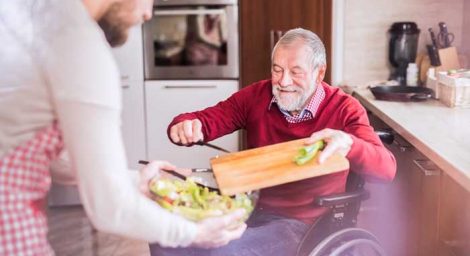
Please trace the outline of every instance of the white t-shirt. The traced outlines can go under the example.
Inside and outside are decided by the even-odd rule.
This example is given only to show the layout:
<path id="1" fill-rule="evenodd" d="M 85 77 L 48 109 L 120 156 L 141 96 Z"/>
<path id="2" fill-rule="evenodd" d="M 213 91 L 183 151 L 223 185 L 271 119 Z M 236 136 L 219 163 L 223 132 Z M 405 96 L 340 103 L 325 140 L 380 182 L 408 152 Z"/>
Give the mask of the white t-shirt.
<path id="1" fill-rule="evenodd" d="M 120 127 L 121 93 L 118 69 L 102 31 L 88 13 L 80 0 L 16 0 L 0 2 L 0 158 L 11 149 L 32 138 L 36 132 L 51 125 L 54 120 L 58 120 L 73 167 L 79 188 L 81 199 L 88 215 L 98 229 L 152 242 L 157 242 L 164 246 L 187 246 L 197 234 L 196 225 L 161 208 L 139 192 L 128 171 Z"/>

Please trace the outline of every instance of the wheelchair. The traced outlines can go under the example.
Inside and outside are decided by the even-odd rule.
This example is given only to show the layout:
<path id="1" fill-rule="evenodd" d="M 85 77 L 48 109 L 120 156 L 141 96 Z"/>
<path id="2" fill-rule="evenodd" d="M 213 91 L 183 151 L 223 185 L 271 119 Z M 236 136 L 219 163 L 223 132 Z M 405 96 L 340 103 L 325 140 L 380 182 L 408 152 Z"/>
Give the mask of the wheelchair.
<path id="1" fill-rule="evenodd" d="M 363 178 L 354 172 L 349 172 L 346 185 L 346 192 L 338 194 L 322 196 L 315 199 L 314 205 L 321 207 L 328 207 L 330 211 L 318 219 L 308 230 L 302 239 L 297 250 L 297 256 L 357 256 L 362 255 L 367 256 L 372 255 L 381 256 L 385 256 L 386 253 L 375 236 L 367 230 L 356 227 L 358 214 L 360 209 L 361 201 L 368 199 L 370 195 L 368 191 L 364 188 L 365 182 Z M 384 131 L 375 131 L 381 141 L 387 144 L 391 144 L 394 139 L 390 132 Z"/>
<path id="2" fill-rule="evenodd" d="M 314 203 L 318 206 L 331 208 L 329 212 L 317 220 L 308 230 L 302 239 L 297 250 L 297 256 L 351 256 L 362 255 L 366 256 L 373 255 L 382 256 L 387 255 L 378 240 L 373 234 L 366 230 L 355 227 L 357 222 L 357 216 L 359 212 L 361 201 L 368 199 L 370 195 L 368 191 L 364 189 L 364 180 L 357 174 L 350 172 L 348 176 L 346 192 L 338 194 L 323 196 L 316 198 Z"/>

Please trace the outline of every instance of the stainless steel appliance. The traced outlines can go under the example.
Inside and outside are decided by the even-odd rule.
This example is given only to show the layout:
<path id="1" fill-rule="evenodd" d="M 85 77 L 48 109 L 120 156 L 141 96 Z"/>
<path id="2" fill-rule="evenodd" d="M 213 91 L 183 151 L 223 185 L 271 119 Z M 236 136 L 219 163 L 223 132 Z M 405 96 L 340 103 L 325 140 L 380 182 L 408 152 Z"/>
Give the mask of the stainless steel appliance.
<path id="1" fill-rule="evenodd" d="M 237 0 L 200 0 L 196 1 L 184 0 L 156 0 L 153 18 L 144 24 L 143 29 L 145 65 L 145 80 L 176 79 L 238 79 L 239 73 L 238 14 L 238 7 Z"/>

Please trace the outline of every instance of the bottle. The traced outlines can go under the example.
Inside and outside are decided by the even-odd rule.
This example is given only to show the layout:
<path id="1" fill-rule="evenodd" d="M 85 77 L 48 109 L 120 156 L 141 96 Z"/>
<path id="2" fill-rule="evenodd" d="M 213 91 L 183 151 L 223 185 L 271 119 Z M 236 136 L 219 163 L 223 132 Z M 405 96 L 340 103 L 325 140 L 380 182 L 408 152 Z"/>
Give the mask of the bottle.
<path id="1" fill-rule="evenodd" d="M 407 69 L 406 78 L 406 82 L 407 86 L 417 86 L 418 84 L 418 68 L 416 64 L 417 63 L 409 63 Z"/>

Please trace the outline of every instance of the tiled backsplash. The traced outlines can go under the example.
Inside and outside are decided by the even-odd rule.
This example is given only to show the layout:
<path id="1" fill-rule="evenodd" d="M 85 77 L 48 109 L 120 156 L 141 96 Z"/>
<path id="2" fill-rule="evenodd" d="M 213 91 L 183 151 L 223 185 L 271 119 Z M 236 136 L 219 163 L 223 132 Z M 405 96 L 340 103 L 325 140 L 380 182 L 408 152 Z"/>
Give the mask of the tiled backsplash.
<path id="1" fill-rule="evenodd" d="M 428 28 L 432 27 L 438 32 L 438 22 L 443 21 L 447 23 L 450 32 L 456 34 L 453 44 L 462 52 L 461 46 L 465 45 L 466 52 L 470 52 L 470 16 L 463 13 L 470 13 L 470 0 L 397 0 L 393 1 L 385 0 L 344 0 L 344 31 L 343 84 L 356 85 L 364 84 L 373 80 L 383 80 L 388 78 L 390 72 L 388 58 L 388 30 L 393 22 L 410 21 L 416 22 L 421 31 L 419 39 L 418 53 L 425 52 L 425 45 L 430 43 Z"/>

